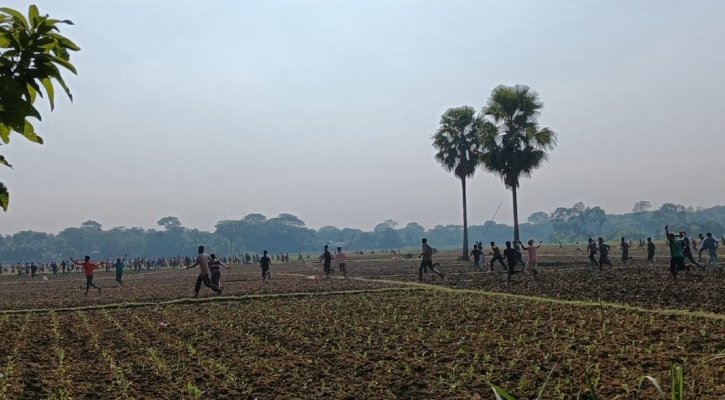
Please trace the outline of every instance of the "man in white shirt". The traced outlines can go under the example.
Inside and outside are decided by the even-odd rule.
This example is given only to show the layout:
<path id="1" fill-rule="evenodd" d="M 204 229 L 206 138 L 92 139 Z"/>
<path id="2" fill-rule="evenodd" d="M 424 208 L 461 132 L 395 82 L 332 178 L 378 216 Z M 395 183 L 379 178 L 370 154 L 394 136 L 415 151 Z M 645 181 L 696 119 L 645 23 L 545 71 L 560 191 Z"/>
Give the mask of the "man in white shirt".
<path id="1" fill-rule="evenodd" d="M 199 246 L 196 261 L 194 264 L 186 268 L 187 269 L 193 268 L 199 266 L 200 271 L 196 282 L 195 289 L 195 293 L 194 298 L 198 298 L 199 293 L 202 283 L 206 286 L 212 289 L 215 293 L 219 294 L 223 293 L 221 289 L 215 285 L 211 283 L 210 276 L 210 267 L 209 269 L 210 258 L 204 251 L 204 246 Z"/>

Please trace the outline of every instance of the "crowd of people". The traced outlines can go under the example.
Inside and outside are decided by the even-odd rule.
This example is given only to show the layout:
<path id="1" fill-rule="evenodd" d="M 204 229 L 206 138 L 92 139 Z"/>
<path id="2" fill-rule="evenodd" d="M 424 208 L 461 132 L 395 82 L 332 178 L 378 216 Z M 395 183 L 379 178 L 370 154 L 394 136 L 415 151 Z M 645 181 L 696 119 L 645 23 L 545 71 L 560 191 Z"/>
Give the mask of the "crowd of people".
<path id="1" fill-rule="evenodd" d="M 86 296 L 92 287 L 100 293 L 102 289 L 93 283 L 94 272 L 98 269 L 115 270 L 117 284 L 123 289 L 123 274 L 127 267 L 136 272 L 164 267 L 173 268 L 200 268 L 193 295 L 197 297 L 202 285 L 222 295 L 221 268 L 231 269 L 226 263 L 256 264 L 260 267 L 263 282 L 270 281 L 272 260 L 266 249 L 261 256 L 247 253 L 237 256 L 225 256 L 207 255 L 203 246 L 199 246 L 196 259 L 186 256 L 166 258 L 135 258 L 128 261 L 126 256 L 115 260 L 93 261 L 86 255 L 83 262 L 75 260 L 45 263 L 16 263 L 0 267 L 0 272 L 15 274 L 33 280 L 38 273 L 67 274 L 83 272 L 86 278 Z M 717 254 L 720 244 L 711 233 L 697 235 L 700 239 L 691 239 L 681 230 L 676 236 L 666 225 L 665 234 L 671 274 L 675 280 L 681 271 L 690 270 L 696 267 L 706 271 L 712 268 L 722 271 Z M 493 272 L 496 262 L 500 264 L 510 282 L 512 275 L 529 271 L 535 281 L 538 275 L 538 250 L 543 242 L 531 239 L 525 244 L 520 241 L 507 241 L 503 250 L 490 241 L 490 262 L 486 261 L 483 243 L 476 242 L 469 256 L 473 259 L 474 271 Z M 585 250 L 590 264 L 601 271 L 604 267 L 613 265 L 609 258 L 611 247 L 600 237 L 596 240 L 589 236 Z M 328 279 L 335 273 L 334 262 L 345 280 L 349 278 L 346 266 L 346 253 L 338 246 L 334 255 L 329 251 L 329 246 L 325 245 L 322 253 L 316 260 L 323 264 L 323 273 Z M 430 271 L 442 279 L 446 276 L 440 270 L 440 263 L 433 263 L 434 248 L 429 245 L 427 239 L 422 238 L 422 251 L 418 257 L 422 259 L 418 273 L 419 282 Z M 639 249 L 646 251 L 648 262 L 654 266 L 657 248 L 651 238 L 639 240 Z M 618 246 L 623 266 L 634 259 L 629 254 L 633 242 L 622 237 Z M 283 265 L 290 262 L 289 253 L 278 253 L 275 260 Z M 297 262 L 306 262 L 302 253 L 298 253 Z M 583 253 L 577 241 L 575 252 Z M 701 263 L 703 253 L 707 254 L 707 259 Z M 528 255 L 525 263 L 523 259 L 524 251 Z M 382 251 L 397 255 L 394 250 Z M 725 247 L 725 237 L 720 238 Z M 697 260 L 692 252 L 698 252 Z M 355 254 L 360 255 L 359 249 Z"/>

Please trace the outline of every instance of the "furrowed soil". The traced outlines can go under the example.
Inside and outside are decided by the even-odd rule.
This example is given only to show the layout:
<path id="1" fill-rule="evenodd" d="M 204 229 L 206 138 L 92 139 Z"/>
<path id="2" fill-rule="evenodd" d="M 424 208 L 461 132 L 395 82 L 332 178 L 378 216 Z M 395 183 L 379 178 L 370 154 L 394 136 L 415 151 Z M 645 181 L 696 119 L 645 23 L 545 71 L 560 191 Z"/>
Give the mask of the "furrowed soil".
<path id="1" fill-rule="evenodd" d="M 653 399 L 662 398 L 644 376 L 653 376 L 669 391 L 671 366 L 683 368 L 686 399 L 725 399 L 725 358 L 712 357 L 725 354 L 725 301 L 718 299 L 725 277 L 716 273 L 690 272 L 674 285 L 664 264 L 652 267 L 638 260 L 631 265 L 597 269 L 586 267 L 587 258 L 565 254 L 542 255 L 537 282 L 528 274 L 516 274 L 508 284 L 500 266 L 492 273 L 472 272 L 472 265 L 445 255 L 436 256 L 446 277 L 442 280 L 425 275 L 425 285 L 417 284 L 418 260 L 391 261 L 385 257 L 351 260 L 348 280 L 343 280 L 339 271 L 330 279 L 323 279 L 318 264 L 304 263 L 273 267 L 272 282 L 262 283 L 258 267 L 237 267 L 223 271 L 224 295 L 219 297 L 203 287 L 201 303 L 177 302 L 193 295 L 196 271 L 165 270 L 126 274 L 124 289 L 114 288 L 113 273 L 98 272 L 97 281 L 105 290 L 84 296 L 85 282 L 80 274 L 27 283 L 7 276 L 0 279 L 0 307 L 10 312 L 0 315 L 0 330 L 6 334 L 0 342 L 0 399 L 494 399 L 491 384 L 504 388 L 518 399 L 535 399 L 544 385 L 541 399 L 592 399 L 587 376 L 601 399 Z M 609 303 L 624 303 L 647 309 L 640 311 L 599 305 L 599 300 Z M 141 307 L 117 308 L 123 303 L 149 303 Z M 592 303 L 553 302 L 548 299 L 587 301 Z M 682 311 L 669 315 L 669 310 L 698 310 L 698 315 Z M 514 297 L 495 293 L 534 296 L 539 298 Z M 299 294 L 292 298 L 276 294 Z"/>

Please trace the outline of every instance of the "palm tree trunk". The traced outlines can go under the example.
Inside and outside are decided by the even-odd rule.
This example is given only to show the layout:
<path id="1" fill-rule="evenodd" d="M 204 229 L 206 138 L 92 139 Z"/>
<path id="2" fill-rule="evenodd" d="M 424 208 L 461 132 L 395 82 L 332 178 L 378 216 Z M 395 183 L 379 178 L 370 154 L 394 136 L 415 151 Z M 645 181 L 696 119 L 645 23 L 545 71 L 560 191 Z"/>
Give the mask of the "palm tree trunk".
<path id="1" fill-rule="evenodd" d="M 514 242 L 517 243 L 520 239 L 519 229 L 518 214 L 517 193 L 517 189 L 515 186 L 511 188 L 512 192 L 513 204 L 514 231 Z"/>
<path id="2" fill-rule="evenodd" d="M 467 214 L 467 204 L 466 185 L 466 181 L 465 177 L 461 179 L 462 188 L 463 206 L 463 252 L 462 256 L 464 260 L 468 260 L 469 251 L 468 250 L 468 237 Z"/>

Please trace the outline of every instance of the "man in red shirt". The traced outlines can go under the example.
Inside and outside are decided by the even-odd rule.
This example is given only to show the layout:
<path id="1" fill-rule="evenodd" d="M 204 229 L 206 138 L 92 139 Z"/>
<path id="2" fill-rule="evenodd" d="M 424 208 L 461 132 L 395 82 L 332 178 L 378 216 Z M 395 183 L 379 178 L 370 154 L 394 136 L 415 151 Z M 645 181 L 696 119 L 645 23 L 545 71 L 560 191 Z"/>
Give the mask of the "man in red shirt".
<path id="1" fill-rule="evenodd" d="M 95 263 L 91 262 L 89 256 L 85 256 L 84 262 L 79 262 L 70 257 L 70 259 L 74 264 L 83 268 L 87 282 L 86 290 L 85 295 L 87 295 L 91 286 L 97 289 L 99 294 L 101 293 L 101 288 L 97 286 L 93 283 L 94 271 L 96 269 L 102 265 L 102 263 Z"/>

